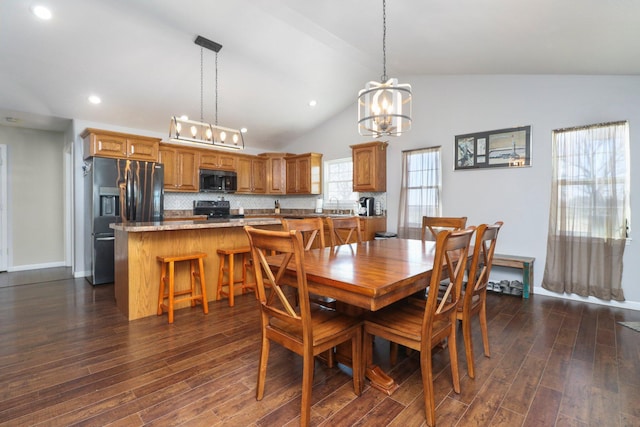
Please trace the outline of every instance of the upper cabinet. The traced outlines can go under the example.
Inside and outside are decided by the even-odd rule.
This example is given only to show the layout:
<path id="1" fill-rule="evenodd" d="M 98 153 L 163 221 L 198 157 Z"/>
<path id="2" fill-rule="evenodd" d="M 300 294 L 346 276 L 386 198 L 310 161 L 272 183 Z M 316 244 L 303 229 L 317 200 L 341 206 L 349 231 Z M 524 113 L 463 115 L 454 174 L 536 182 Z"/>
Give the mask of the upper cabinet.
<path id="1" fill-rule="evenodd" d="M 307 153 L 302 155 L 288 156 L 285 158 L 286 164 L 286 194 L 322 194 L 322 154 L 316 153 Z"/>
<path id="2" fill-rule="evenodd" d="M 84 141 L 84 159 L 94 156 L 116 158 L 124 158 L 134 160 L 150 161 L 154 162 L 158 160 L 158 151 L 160 138 L 154 138 L 120 133 L 102 130 L 93 129 L 87 128 L 81 135 Z"/>
<path id="3" fill-rule="evenodd" d="M 198 192 L 198 152 L 193 149 L 177 147 L 169 145 L 161 144 L 159 150 L 158 162 L 164 164 L 164 187 L 166 191 L 173 192 Z"/>
<path id="4" fill-rule="evenodd" d="M 285 157 L 293 155 L 288 153 L 263 153 L 258 156 L 266 159 L 266 194 L 286 194 L 286 164 Z"/>
<path id="5" fill-rule="evenodd" d="M 200 150 L 200 161 L 199 168 L 204 169 L 235 171 L 237 170 L 237 155 L 226 152 L 211 150 Z"/>
<path id="6" fill-rule="evenodd" d="M 243 155 L 238 157 L 237 162 L 237 193 L 264 194 L 266 191 L 266 159 L 256 156 L 247 156 Z"/>
<path id="7" fill-rule="evenodd" d="M 353 192 L 382 192 L 386 191 L 386 155 L 387 142 L 376 141 L 373 142 L 355 145 L 351 145 L 352 150 L 353 168 Z"/>

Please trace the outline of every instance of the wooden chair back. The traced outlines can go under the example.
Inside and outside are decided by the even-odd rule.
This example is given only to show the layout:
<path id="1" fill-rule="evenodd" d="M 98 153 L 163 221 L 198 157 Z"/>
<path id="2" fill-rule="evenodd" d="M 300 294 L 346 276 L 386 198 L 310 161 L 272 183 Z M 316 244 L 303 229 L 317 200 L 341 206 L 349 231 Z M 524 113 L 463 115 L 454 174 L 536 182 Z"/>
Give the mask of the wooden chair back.
<path id="1" fill-rule="evenodd" d="M 327 217 L 326 221 L 329 229 L 329 233 L 331 241 L 331 246 L 334 246 L 351 243 L 362 243 L 362 235 L 360 223 L 360 217 L 345 217 L 337 218 Z"/>
<path id="2" fill-rule="evenodd" d="M 435 242 L 438 232 L 444 230 L 461 230 L 466 227 L 467 217 L 435 217 L 423 216 L 421 234 L 422 241 L 430 240 Z"/>
<path id="3" fill-rule="evenodd" d="M 475 378 L 475 369 L 473 341 L 471 321 L 474 315 L 478 314 L 485 357 L 490 357 L 490 351 L 488 329 L 486 315 L 486 299 L 487 285 L 493 261 L 498 234 L 503 222 L 499 221 L 492 225 L 483 224 L 477 227 L 473 254 L 470 264 L 466 287 L 456 310 L 456 318 L 462 322 L 462 326 L 468 374 L 470 378 Z"/>
<path id="4" fill-rule="evenodd" d="M 428 292 L 423 322 L 422 335 L 423 344 L 431 342 L 434 323 L 440 320 L 447 320 L 455 324 L 456 311 L 460 294 L 458 291 L 462 286 L 466 271 L 469 249 L 472 235 L 476 227 L 470 227 L 463 230 L 452 231 L 444 230 L 438 233 L 436 239 L 436 250 L 429 288 L 439 290 L 442 292 Z M 446 276 L 445 287 L 441 278 Z"/>
<path id="5" fill-rule="evenodd" d="M 296 230 L 302 235 L 304 250 L 309 250 L 313 248 L 322 248 L 326 247 L 325 241 L 324 224 L 323 219 L 319 217 L 314 218 L 292 219 L 283 218 L 282 221 L 283 229 L 286 231 Z"/>
<path id="6" fill-rule="evenodd" d="M 270 319 L 274 317 L 288 324 L 292 327 L 302 329 L 304 337 L 311 337 L 311 333 L 309 321 L 310 313 L 306 276 L 304 268 L 304 251 L 301 234 L 297 231 L 275 231 L 256 229 L 246 225 L 245 229 L 249 239 L 254 266 L 254 270 L 263 324 L 269 330 Z M 294 264 L 297 273 L 295 283 L 299 297 L 299 304 L 293 298 L 292 293 L 287 291 L 282 282 L 283 277 L 290 262 Z M 274 271 L 269 265 L 266 258 L 272 253 L 283 254 L 283 259 L 278 269 Z M 267 297 L 266 288 L 271 288 L 271 295 Z"/>
<path id="7" fill-rule="evenodd" d="M 498 234 L 503 224 L 501 220 L 492 225 L 482 224 L 476 228 L 476 236 L 474 244 L 474 250 L 469 269 L 468 280 L 465 290 L 463 305 L 471 307 L 474 296 L 479 296 L 486 293 L 486 289 L 492 265 Z"/>

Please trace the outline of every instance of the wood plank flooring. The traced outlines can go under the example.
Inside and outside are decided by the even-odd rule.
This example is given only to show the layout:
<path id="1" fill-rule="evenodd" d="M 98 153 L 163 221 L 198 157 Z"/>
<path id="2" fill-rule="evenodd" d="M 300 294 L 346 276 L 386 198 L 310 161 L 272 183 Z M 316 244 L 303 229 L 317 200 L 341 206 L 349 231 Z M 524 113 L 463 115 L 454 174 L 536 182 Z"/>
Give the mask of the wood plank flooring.
<path id="1" fill-rule="evenodd" d="M 0 273 L 0 426 L 170 426 L 296 426 L 299 422 L 301 358 L 273 344 L 264 399 L 258 403 L 255 398 L 259 335 L 257 301 L 250 295 L 237 298 L 235 308 L 228 308 L 226 301 L 210 303 L 210 313 L 205 316 L 200 308 L 177 310 L 174 325 L 168 325 L 166 315 L 128 322 L 115 306 L 112 285 L 93 287 L 83 279 L 60 278 L 56 269 L 49 273 Z M 460 340 L 461 394 L 452 392 L 447 351 L 434 354 L 436 415 L 438 426 L 640 426 L 640 334 L 615 322 L 620 321 L 640 321 L 640 312 L 597 306 L 534 295 L 528 300 L 493 294 L 489 296 L 489 326 L 492 358 L 482 356 L 479 328 L 475 327 L 476 380 L 467 377 L 463 346 Z M 424 426 L 423 396 L 417 354 L 404 355 L 393 368 L 388 365 L 388 343 L 378 339 L 375 343 L 375 359 L 401 386 L 391 397 L 385 395 L 367 385 L 361 397 L 354 396 L 348 369 L 337 367 L 331 369 L 317 361 L 313 391 L 312 426 Z"/>

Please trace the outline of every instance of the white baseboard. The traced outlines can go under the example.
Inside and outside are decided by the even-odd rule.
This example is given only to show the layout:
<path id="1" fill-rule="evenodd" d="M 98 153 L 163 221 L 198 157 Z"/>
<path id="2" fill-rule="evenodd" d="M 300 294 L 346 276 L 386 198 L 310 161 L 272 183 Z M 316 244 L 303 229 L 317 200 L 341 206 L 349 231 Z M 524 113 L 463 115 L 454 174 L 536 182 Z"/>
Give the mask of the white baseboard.
<path id="1" fill-rule="evenodd" d="M 593 297 L 582 297 L 578 295 L 565 293 L 561 294 L 553 292 L 541 287 L 534 287 L 534 295 L 543 295 L 563 299 L 582 302 L 614 307 L 633 310 L 640 311 L 640 302 L 634 301 L 625 301 L 621 302 L 612 300 L 608 301 L 603 300 Z"/>
<path id="2" fill-rule="evenodd" d="M 29 270 L 33 270 L 49 268 L 62 267 L 66 267 L 64 260 L 59 262 L 48 263 L 27 265 L 8 267 L 7 272 L 13 272 Z"/>

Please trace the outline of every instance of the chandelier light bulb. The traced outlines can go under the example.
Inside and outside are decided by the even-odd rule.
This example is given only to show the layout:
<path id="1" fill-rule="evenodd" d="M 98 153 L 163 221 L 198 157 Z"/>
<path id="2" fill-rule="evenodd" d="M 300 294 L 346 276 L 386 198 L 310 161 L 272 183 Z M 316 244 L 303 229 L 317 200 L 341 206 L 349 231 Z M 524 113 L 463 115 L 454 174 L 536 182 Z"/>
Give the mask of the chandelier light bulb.
<path id="1" fill-rule="evenodd" d="M 195 138 L 197 134 L 197 127 L 195 126 L 191 126 L 191 129 L 190 127 L 192 137 L 194 137 Z"/>
<path id="2" fill-rule="evenodd" d="M 211 140 L 212 138 L 212 132 L 211 128 L 207 128 L 206 132 L 206 136 L 207 140 Z"/>
<path id="3" fill-rule="evenodd" d="M 223 143 L 226 139 L 226 132 L 222 131 L 221 133 L 220 131 L 220 139 Z"/>
<path id="4" fill-rule="evenodd" d="M 233 143 L 236 144 L 238 143 L 238 135 L 236 134 L 234 134 L 232 140 L 233 138 Z"/>

